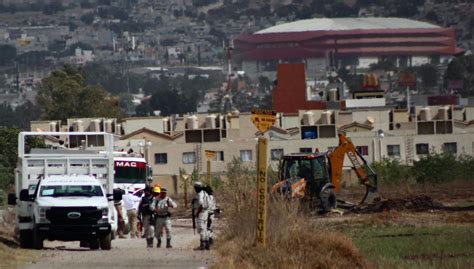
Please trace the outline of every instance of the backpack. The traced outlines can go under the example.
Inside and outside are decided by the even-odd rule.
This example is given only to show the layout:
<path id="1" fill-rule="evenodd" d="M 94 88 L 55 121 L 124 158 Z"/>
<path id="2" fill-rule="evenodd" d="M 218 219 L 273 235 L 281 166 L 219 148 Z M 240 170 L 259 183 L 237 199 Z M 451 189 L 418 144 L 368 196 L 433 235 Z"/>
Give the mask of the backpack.
<path id="1" fill-rule="evenodd" d="M 145 197 L 143 197 L 141 202 L 140 205 L 140 212 L 145 215 L 149 215 L 153 214 L 153 212 L 150 208 L 151 202 L 152 204 L 152 199 Z"/>
<path id="2" fill-rule="evenodd" d="M 208 196 L 207 192 L 203 191 L 204 195 L 203 196 L 203 203 L 202 205 L 203 209 L 207 210 L 209 207 L 210 202 L 209 201 L 209 194 Z"/>

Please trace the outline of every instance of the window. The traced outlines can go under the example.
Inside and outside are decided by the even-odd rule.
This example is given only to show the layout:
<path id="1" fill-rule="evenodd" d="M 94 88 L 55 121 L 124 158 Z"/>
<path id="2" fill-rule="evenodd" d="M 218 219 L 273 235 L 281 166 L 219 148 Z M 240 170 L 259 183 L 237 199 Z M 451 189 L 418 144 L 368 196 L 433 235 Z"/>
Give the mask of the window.
<path id="1" fill-rule="evenodd" d="M 157 153 L 153 156 L 155 156 L 155 164 L 167 164 L 167 153 Z"/>
<path id="2" fill-rule="evenodd" d="M 457 154 L 457 144 L 458 143 L 454 142 L 443 143 L 443 152 L 449 154 Z"/>
<path id="3" fill-rule="evenodd" d="M 280 160 L 281 158 L 284 154 L 284 150 L 282 149 L 271 149 L 270 156 L 271 154 L 271 160 L 275 161 L 276 160 Z"/>
<path id="4" fill-rule="evenodd" d="M 184 152 L 183 155 L 183 164 L 192 164 L 196 162 L 195 153 L 196 152 Z"/>
<path id="5" fill-rule="evenodd" d="M 312 153 L 312 148 L 300 148 L 300 153 Z"/>
<path id="6" fill-rule="evenodd" d="M 44 197 L 49 196 L 55 197 L 74 196 L 103 196 L 102 188 L 98 185 L 65 185 L 67 186 L 59 185 L 45 185 L 47 186 L 42 186 L 40 192 L 40 196 Z"/>
<path id="7" fill-rule="evenodd" d="M 363 156 L 368 156 L 368 146 L 356 146 L 357 151 Z"/>
<path id="8" fill-rule="evenodd" d="M 240 150 L 240 157 L 243 162 L 253 161 L 252 160 L 252 151 L 250 150 Z"/>
<path id="9" fill-rule="evenodd" d="M 429 144 L 427 143 L 419 143 L 421 144 L 416 144 L 416 154 L 418 155 L 422 155 L 429 154 Z"/>
<path id="10" fill-rule="evenodd" d="M 400 145 L 387 145 L 387 152 L 388 156 L 400 156 Z"/>
<path id="11" fill-rule="evenodd" d="M 212 160 L 215 161 L 224 161 L 224 152 L 222 151 L 215 151 L 215 154 Z"/>

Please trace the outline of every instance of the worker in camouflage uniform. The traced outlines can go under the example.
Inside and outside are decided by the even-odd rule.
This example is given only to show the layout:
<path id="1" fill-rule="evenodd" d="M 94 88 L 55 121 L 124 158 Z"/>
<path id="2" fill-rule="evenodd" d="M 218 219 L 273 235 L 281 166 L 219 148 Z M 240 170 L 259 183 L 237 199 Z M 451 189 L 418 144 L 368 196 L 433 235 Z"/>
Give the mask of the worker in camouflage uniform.
<path id="1" fill-rule="evenodd" d="M 154 197 L 154 193 L 159 193 L 161 188 L 157 187 L 152 188 L 148 186 L 144 188 L 144 195 L 141 200 L 139 206 L 137 215 L 139 216 L 144 231 L 144 235 L 146 239 L 148 248 L 153 248 L 153 241 L 155 221 L 152 205 Z"/>
<path id="2" fill-rule="evenodd" d="M 152 206 L 154 210 L 156 221 L 155 231 L 157 239 L 157 248 L 161 247 L 162 240 L 161 239 L 163 235 L 163 228 L 165 228 L 166 232 L 167 239 L 166 244 L 166 248 L 172 248 L 171 243 L 172 236 L 171 231 L 171 212 L 168 210 L 171 208 L 176 208 L 177 204 L 168 196 L 166 188 L 161 188 L 160 194 L 154 200 Z"/>

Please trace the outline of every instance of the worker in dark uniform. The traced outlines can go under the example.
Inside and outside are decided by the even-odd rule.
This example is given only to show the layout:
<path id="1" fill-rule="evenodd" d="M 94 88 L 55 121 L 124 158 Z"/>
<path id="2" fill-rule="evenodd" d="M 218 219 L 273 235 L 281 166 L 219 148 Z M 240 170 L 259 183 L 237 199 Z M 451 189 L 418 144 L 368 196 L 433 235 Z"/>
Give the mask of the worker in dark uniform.
<path id="1" fill-rule="evenodd" d="M 145 238 L 146 238 L 148 248 L 153 248 L 153 241 L 155 221 L 154 216 L 152 205 L 154 197 L 153 193 L 159 193 L 161 188 L 157 187 L 152 188 L 147 185 L 144 190 L 144 195 L 138 207 L 138 212 L 137 214 L 141 220 Z"/>

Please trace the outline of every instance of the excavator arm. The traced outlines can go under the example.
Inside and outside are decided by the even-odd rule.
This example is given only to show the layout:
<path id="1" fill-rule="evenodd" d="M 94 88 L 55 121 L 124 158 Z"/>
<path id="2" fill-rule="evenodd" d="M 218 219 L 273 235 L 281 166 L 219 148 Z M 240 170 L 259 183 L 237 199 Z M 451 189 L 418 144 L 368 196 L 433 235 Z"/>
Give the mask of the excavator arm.
<path id="1" fill-rule="evenodd" d="M 335 148 L 332 152 L 328 153 L 328 158 L 330 165 L 330 170 L 332 183 L 335 187 L 336 192 L 339 192 L 341 184 L 344 160 L 346 153 L 351 162 L 354 170 L 361 184 L 366 185 L 366 192 L 361 202 L 361 203 L 365 203 L 370 194 L 372 200 L 377 196 L 377 178 L 376 174 L 356 148 L 350 139 L 343 134 L 339 134 L 339 146 Z"/>

